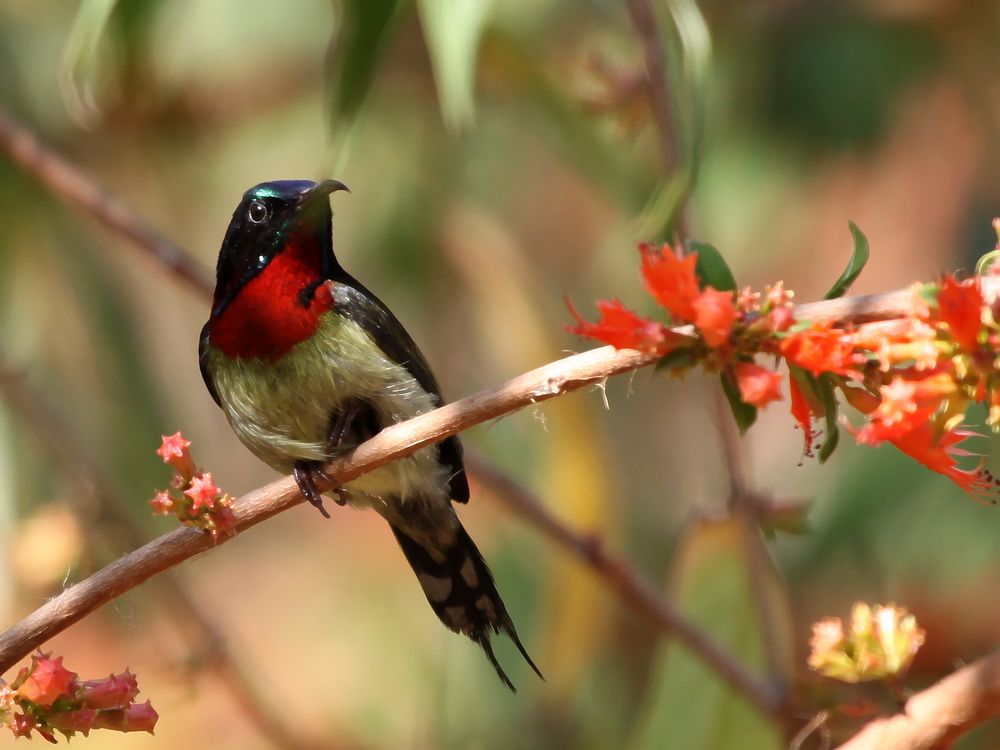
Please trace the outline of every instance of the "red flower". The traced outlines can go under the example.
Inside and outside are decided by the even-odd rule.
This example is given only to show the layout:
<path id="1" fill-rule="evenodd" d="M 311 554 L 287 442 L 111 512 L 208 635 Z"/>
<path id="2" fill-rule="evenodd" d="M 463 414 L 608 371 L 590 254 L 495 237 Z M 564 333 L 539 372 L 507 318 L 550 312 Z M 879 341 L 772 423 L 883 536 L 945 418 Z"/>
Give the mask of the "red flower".
<path id="1" fill-rule="evenodd" d="M 91 708 L 84 707 L 72 711 L 54 712 L 46 717 L 46 723 L 51 727 L 67 734 L 79 731 L 85 736 L 89 736 L 89 731 L 94 727 L 97 711 Z"/>
<path id="2" fill-rule="evenodd" d="M 8 726 L 12 732 L 14 738 L 23 737 L 31 738 L 31 730 L 37 727 L 32 717 L 22 713 L 16 713 L 8 724 Z"/>
<path id="3" fill-rule="evenodd" d="M 77 674 L 66 669 L 62 665 L 63 657 L 51 659 L 41 654 L 34 654 L 32 658 L 33 664 L 29 669 L 22 672 L 26 677 L 17 689 L 18 696 L 41 706 L 50 706 L 60 697 L 71 693 L 75 686 Z"/>
<path id="4" fill-rule="evenodd" d="M 856 435 L 858 443 L 876 445 L 885 440 L 896 440 L 930 421 L 944 400 L 955 392 L 955 384 L 950 375 L 942 372 L 917 380 L 910 380 L 898 375 L 888 384 L 879 388 L 881 399 L 875 407 L 868 412 L 869 421 Z"/>
<path id="5" fill-rule="evenodd" d="M 682 258 L 666 243 L 658 250 L 647 244 L 641 244 L 640 249 L 642 262 L 641 271 L 645 287 L 651 296 L 678 320 L 685 322 L 694 322 L 696 317 L 694 302 L 700 293 L 700 289 L 695 269 L 697 261 L 697 253 L 692 253 Z"/>
<path id="6" fill-rule="evenodd" d="M 855 353 L 848 337 L 844 332 L 833 328 L 833 324 L 829 322 L 812 323 L 809 328 L 791 333 L 783 339 L 780 346 L 781 352 L 788 363 L 809 371 L 817 376 L 825 372 L 830 372 L 860 379 L 855 368 L 865 360 L 862 356 Z"/>
<path id="7" fill-rule="evenodd" d="M 978 279 L 969 279 L 963 282 L 958 282 L 949 274 L 943 281 L 938 297 L 938 305 L 940 317 L 947 325 L 952 336 L 963 350 L 970 352 L 978 351 L 978 337 L 982 327 L 982 315 L 983 300 Z"/>
<path id="8" fill-rule="evenodd" d="M 207 472 L 194 476 L 191 480 L 191 487 L 183 493 L 193 500 L 192 513 L 198 513 L 201 508 L 210 510 L 214 507 L 214 503 L 220 492 L 219 488 L 215 485 L 211 472 Z"/>
<path id="9" fill-rule="evenodd" d="M 987 494 L 995 491 L 997 487 L 996 481 L 990 472 L 984 468 L 983 461 L 974 469 L 963 470 L 957 466 L 957 457 L 976 455 L 958 446 L 967 438 L 978 435 L 974 432 L 963 429 L 954 429 L 937 436 L 930 421 L 925 423 L 899 438 L 891 441 L 897 448 L 928 468 L 949 478 L 967 493 L 975 498 L 983 500 Z"/>
<path id="10" fill-rule="evenodd" d="M 159 490 L 149 502 L 150 505 L 153 509 L 154 514 L 159 515 L 167 515 L 171 513 L 175 504 L 169 493 Z"/>
<path id="11" fill-rule="evenodd" d="M 813 454 L 813 441 L 816 435 L 812 429 L 812 419 L 813 413 L 810 405 L 794 377 L 789 376 L 791 408 L 791 413 L 802 430 L 804 438 L 804 455 L 810 458 Z"/>
<path id="12" fill-rule="evenodd" d="M 707 287 L 704 291 L 699 294 L 692 303 L 695 311 L 695 324 L 701 332 L 706 342 L 713 347 L 719 347 L 728 341 L 736 315 L 736 309 L 733 303 L 733 296 L 731 292 L 718 291 L 711 287 Z"/>
<path id="13" fill-rule="evenodd" d="M 78 697 L 85 706 L 96 709 L 112 709 L 123 708 L 132 703 L 139 691 L 136 676 L 128 670 L 118 675 L 113 674 L 105 679 L 83 681 L 80 686 L 81 690 Z"/>
<path id="14" fill-rule="evenodd" d="M 194 463 L 189 451 L 191 442 L 185 439 L 179 431 L 173 435 L 167 436 L 161 436 L 162 440 L 161 446 L 156 452 L 166 464 L 170 464 L 178 474 L 188 479 L 195 473 Z"/>
<path id="15" fill-rule="evenodd" d="M 598 301 L 597 306 L 601 316 L 597 323 L 591 323 L 583 319 L 567 299 L 567 306 L 579 325 L 567 327 L 569 331 L 574 334 L 595 339 L 619 348 L 661 353 L 666 354 L 683 339 L 665 326 L 650 319 L 640 316 L 624 307 L 620 301 Z"/>
<path id="16" fill-rule="evenodd" d="M 780 385 L 782 377 L 779 373 L 768 370 L 753 363 L 740 362 L 736 365 L 735 369 L 741 400 L 756 407 L 763 407 L 772 401 L 781 400 Z"/>
<path id="17" fill-rule="evenodd" d="M 127 708 L 103 711 L 99 711 L 94 722 L 94 728 L 104 728 L 123 732 L 146 731 L 152 734 L 158 719 L 158 715 L 148 700 L 143 704 L 131 704 Z"/>

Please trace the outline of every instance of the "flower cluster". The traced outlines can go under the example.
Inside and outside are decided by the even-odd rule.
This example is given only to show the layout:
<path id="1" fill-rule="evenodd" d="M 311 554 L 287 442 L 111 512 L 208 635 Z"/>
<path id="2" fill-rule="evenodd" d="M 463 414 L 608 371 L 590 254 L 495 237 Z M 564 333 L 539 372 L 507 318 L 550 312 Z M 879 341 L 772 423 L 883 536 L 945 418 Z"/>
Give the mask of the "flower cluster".
<path id="1" fill-rule="evenodd" d="M 752 424 L 758 408 L 781 398 L 782 374 L 754 362 L 763 354 L 786 362 L 791 413 L 804 433 L 804 454 L 826 460 L 836 445 L 839 425 L 837 392 L 866 417 L 862 426 L 847 428 L 864 446 L 887 442 L 937 472 L 942 473 L 974 497 L 986 500 L 997 491 L 997 481 L 981 462 L 971 468 L 960 468 L 957 459 L 972 455 L 960 444 L 973 433 L 961 425 L 972 402 L 985 402 L 989 408 L 988 424 L 1000 431 L 1000 303 L 985 300 L 978 277 L 961 281 L 947 275 L 940 284 L 914 287 L 911 314 L 889 320 L 862 323 L 796 320 L 791 295 L 780 282 L 759 295 L 748 288 L 738 291 L 720 255 L 708 245 L 686 255 L 666 244 L 658 249 L 642 245 L 641 272 L 645 288 L 671 316 L 667 324 L 630 311 L 617 301 L 597 303 L 601 316 L 595 324 L 585 320 L 570 306 L 577 323 L 569 331 L 622 348 L 631 348 L 662 355 L 661 365 L 675 371 L 697 364 L 719 374 L 742 431 Z M 828 297 L 842 294 L 860 271 L 868 254 L 863 235 L 852 225 L 856 240 L 863 246 Z M 819 445 L 817 423 L 826 431 L 823 443 Z"/>
<path id="2" fill-rule="evenodd" d="M 173 466 L 174 474 L 169 491 L 157 491 L 149 502 L 156 515 L 176 515 L 184 524 L 208 530 L 216 541 L 220 533 L 229 534 L 234 530 L 236 520 L 232 510 L 232 497 L 219 489 L 215 484 L 211 473 L 198 470 L 189 452 L 190 442 L 179 431 L 173 435 L 162 437 L 162 444 L 156 452 L 166 464 Z"/>
<path id="3" fill-rule="evenodd" d="M 908 668 L 925 639 L 925 632 L 917 626 L 916 618 L 904 608 L 893 604 L 872 606 L 859 602 L 853 606 L 849 625 L 846 629 L 840 618 L 826 618 L 813 625 L 808 664 L 812 669 L 827 677 L 850 683 L 877 680 L 898 676 Z"/>
<path id="4" fill-rule="evenodd" d="M 8 685 L 0 679 L 0 721 L 9 728 L 15 737 L 31 737 L 34 731 L 49 742 L 56 743 L 54 733 L 58 731 L 68 739 L 79 732 L 86 737 L 92 729 L 106 729 L 123 732 L 147 731 L 152 734 L 159 716 L 148 700 L 144 703 L 135 702 L 139 689 L 135 675 L 128 671 L 103 679 L 80 681 L 76 673 L 64 668 L 62 656 L 54 659 L 47 654 L 35 653 L 30 666 L 21 669 L 15 680 Z"/>

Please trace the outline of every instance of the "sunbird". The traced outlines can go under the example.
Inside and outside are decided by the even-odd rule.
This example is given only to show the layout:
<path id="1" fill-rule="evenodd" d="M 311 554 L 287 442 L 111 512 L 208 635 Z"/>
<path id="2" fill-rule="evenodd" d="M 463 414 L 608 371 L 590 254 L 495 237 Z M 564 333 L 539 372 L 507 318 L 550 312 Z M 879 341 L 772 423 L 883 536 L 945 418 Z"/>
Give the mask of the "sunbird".
<path id="1" fill-rule="evenodd" d="M 234 212 L 219 253 L 211 314 L 200 335 L 199 363 L 206 386 L 241 442 L 255 455 L 280 473 L 293 475 L 302 495 L 329 519 L 317 482 L 327 461 L 344 454 L 386 427 L 439 407 L 444 401 L 427 361 L 401 323 L 377 297 L 343 269 L 333 251 L 331 193 L 350 190 L 339 180 L 328 179 L 317 184 L 304 179 L 264 182 L 248 189 Z M 386 520 L 436 616 L 452 631 L 463 634 L 480 645 L 502 681 L 513 691 L 513 685 L 495 657 L 490 635 L 507 633 L 534 672 L 542 676 L 521 642 L 484 559 L 457 516 L 453 503 L 466 503 L 470 495 L 461 442 L 455 435 L 333 489 L 337 504 L 372 509 Z"/>

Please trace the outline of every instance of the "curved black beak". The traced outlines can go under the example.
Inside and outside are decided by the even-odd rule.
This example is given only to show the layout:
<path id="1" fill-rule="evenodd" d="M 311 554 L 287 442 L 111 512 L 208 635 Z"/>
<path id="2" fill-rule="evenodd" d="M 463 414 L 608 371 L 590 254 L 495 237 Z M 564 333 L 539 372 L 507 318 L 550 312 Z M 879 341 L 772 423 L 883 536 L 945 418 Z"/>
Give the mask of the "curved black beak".
<path id="1" fill-rule="evenodd" d="M 327 179 L 315 185 L 302 193 L 300 200 L 302 202 L 310 202 L 321 198 L 325 198 L 335 192 L 342 191 L 350 193 L 350 189 L 347 185 L 340 181 L 335 179 Z"/>

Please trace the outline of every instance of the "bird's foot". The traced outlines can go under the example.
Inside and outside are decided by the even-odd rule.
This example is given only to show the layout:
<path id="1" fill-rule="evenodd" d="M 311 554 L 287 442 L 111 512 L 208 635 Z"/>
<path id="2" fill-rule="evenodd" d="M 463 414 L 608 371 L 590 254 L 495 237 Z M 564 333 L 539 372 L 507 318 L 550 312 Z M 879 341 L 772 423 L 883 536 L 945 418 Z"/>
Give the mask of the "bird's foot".
<path id="1" fill-rule="evenodd" d="M 322 463 L 317 461 L 300 460 L 295 462 L 293 469 L 293 476 L 301 493 L 313 506 L 317 508 L 324 517 L 331 518 L 324 506 L 322 497 L 316 486 L 316 478 L 321 477 L 329 482 L 329 477 L 322 468 Z M 345 502 L 338 489 L 338 496 L 337 503 L 343 506 Z"/>

